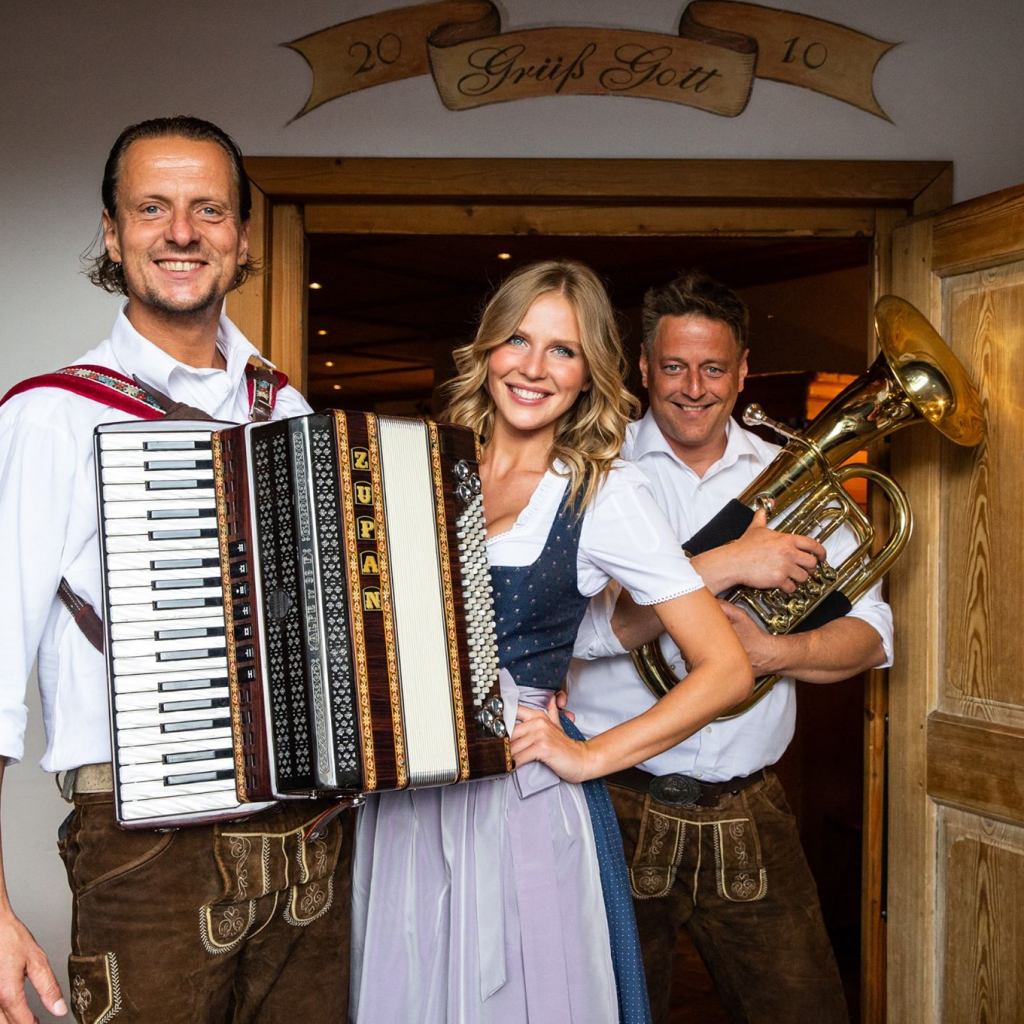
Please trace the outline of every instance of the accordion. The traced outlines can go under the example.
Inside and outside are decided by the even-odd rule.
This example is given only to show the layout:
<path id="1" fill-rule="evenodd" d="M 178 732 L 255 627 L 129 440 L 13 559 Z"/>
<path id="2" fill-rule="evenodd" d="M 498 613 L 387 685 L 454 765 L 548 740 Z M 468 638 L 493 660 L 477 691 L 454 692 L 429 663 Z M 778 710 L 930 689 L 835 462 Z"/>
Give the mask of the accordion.
<path id="1" fill-rule="evenodd" d="M 244 815 L 278 800 L 314 797 L 354 798 L 375 791 L 447 784 L 509 772 L 512 764 L 497 686 L 498 664 L 475 438 L 467 429 L 412 419 L 332 411 L 240 427 L 200 421 L 151 421 L 101 425 L 95 434 L 116 813 L 123 827 L 166 827 Z"/>

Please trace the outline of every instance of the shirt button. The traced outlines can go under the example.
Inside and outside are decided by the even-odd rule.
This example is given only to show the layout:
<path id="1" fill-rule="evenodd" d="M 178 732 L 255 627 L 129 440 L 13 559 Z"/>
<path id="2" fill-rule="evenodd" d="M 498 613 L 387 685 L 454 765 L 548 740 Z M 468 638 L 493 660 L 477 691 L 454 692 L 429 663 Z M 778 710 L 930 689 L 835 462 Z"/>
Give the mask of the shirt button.
<path id="1" fill-rule="evenodd" d="M 712 732 L 712 728 L 709 724 L 709 726 L 707 726 L 705 730 L 707 733 L 711 733 Z"/>

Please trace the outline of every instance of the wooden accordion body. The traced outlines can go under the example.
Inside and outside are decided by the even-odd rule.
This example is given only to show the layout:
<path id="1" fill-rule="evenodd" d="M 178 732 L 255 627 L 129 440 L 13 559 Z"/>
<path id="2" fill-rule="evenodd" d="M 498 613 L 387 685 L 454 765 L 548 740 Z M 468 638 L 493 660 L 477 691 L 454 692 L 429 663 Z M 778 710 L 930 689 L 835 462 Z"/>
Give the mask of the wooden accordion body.
<path id="1" fill-rule="evenodd" d="M 244 814 L 271 801 L 314 796 L 345 798 L 382 790 L 449 784 L 512 770 L 497 684 L 498 664 L 474 434 L 464 428 L 373 414 L 332 412 L 217 430 L 220 424 L 163 421 L 100 426 L 96 437 L 117 815 L 125 827 L 163 827 Z"/>

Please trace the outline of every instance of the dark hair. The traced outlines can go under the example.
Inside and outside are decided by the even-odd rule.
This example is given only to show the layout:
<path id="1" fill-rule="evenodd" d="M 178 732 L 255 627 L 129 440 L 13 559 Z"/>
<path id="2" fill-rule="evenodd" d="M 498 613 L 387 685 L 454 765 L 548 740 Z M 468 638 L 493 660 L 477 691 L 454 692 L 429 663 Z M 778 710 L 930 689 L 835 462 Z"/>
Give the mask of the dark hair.
<path id="1" fill-rule="evenodd" d="M 642 308 L 643 349 L 649 354 L 662 317 L 698 315 L 725 323 L 731 329 L 742 353 L 747 350 L 749 342 L 749 315 L 746 305 L 734 291 L 700 271 L 691 270 L 682 272 L 669 283 L 651 288 L 645 293 Z"/>
<path id="2" fill-rule="evenodd" d="M 104 169 L 101 193 L 104 208 L 111 217 L 116 217 L 118 187 L 124 154 L 132 143 L 144 139 L 174 137 L 217 143 L 230 158 L 238 199 L 239 218 L 243 224 L 249 220 L 252 203 L 251 186 L 245 171 L 241 151 L 232 138 L 219 127 L 208 121 L 185 115 L 149 119 L 130 126 L 122 131 L 111 148 Z M 122 265 L 110 259 L 105 249 L 97 256 L 83 255 L 83 261 L 87 268 L 86 272 L 91 282 L 109 292 L 127 294 Z M 239 287 L 258 268 L 251 256 L 239 269 L 233 287 Z"/>

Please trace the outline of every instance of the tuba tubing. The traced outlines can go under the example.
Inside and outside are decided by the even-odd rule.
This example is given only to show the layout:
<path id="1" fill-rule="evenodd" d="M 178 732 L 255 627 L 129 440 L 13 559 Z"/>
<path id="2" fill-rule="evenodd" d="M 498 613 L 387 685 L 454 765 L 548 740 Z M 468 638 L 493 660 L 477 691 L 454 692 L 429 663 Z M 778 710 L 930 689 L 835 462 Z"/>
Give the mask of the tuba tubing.
<path id="1" fill-rule="evenodd" d="M 908 499 L 896 481 L 873 466 L 842 465 L 851 455 L 901 428 L 925 420 L 957 444 L 973 447 L 985 437 L 981 400 L 962 365 L 920 312 L 899 297 L 883 296 L 875 306 L 875 329 L 881 351 L 873 364 L 825 407 L 800 435 L 768 418 L 757 405 L 746 408 L 743 419 L 747 425 L 767 425 L 788 439 L 784 447 L 755 480 L 682 546 L 691 557 L 738 538 L 748 527 L 756 510 L 763 507 L 776 530 L 810 535 L 822 542 L 843 525 L 853 530 L 857 541 L 856 550 L 835 568 L 824 561 L 794 593 L 737 586 L 721 596 L 744 609 L 764 628 L 775 635 L 814 629 L 849 612 L 852 604 L 889 570 L 910 539 L 913 518 Z M 891 529 L 877 552 L 875 529 L 842 485 L 855 477 L 865 478 L 889 501 Z M 645 685 L 658 698 L 678 683 L 656 640 L 631 651 L 631 659 Z M 751 697 L 722 716 L 726 720 L 744 712 L 769 693 L 779 675 L 758 677 Z"/>

